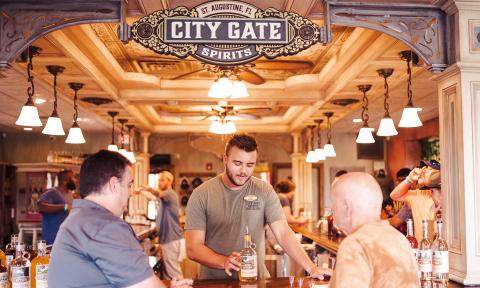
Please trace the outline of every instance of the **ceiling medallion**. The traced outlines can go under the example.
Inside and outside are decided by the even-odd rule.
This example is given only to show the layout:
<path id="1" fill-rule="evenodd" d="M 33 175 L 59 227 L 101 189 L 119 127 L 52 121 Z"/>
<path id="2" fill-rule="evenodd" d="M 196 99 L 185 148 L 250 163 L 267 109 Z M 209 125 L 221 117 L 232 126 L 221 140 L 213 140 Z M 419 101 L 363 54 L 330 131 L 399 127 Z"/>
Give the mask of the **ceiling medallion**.
<path id="1" fill-rule="evenodd" d="M 107 104 L 109 104 L 113 102 L 113 100 L 108 98 L 98 97 L 83 97 L 85 98 L 81 98 L 80 100 L 87 103 L 96 105 L 97 106 Z"/>
<path id="2" fill-rule="evenodd" d="M 358 103 L 359 101 L 358 99 L 350 98 L 343 98 L 339 99 L 335 99 L 330 101 L 331 103 L 335 105 L 344 106 L 344 107 L 351 104 Z"/>

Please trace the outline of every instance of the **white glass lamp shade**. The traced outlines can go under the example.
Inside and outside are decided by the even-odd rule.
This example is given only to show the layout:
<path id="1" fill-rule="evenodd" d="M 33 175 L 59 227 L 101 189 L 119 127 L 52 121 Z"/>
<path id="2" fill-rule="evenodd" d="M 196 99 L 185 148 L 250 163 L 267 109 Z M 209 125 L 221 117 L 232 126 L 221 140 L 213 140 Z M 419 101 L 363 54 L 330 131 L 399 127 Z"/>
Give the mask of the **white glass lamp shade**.
<path id="1" fill-rule="evenodd" d="M 50 135 L 61 136 L 65 135 L 61 120 L 58 116 L 54 116 L 53 113 L 48 119 L 46 124 L 42 132 L 44 134 Z"/>
<path id="2" fill-rule="evenodd" d="M 375 142 L 375 139 L 373 138 L 372 131 L 375 129 L 368 127 L 362 127 L 360 130 L 356 140 L 356 143 L 364 144 L 373 143 Z"/>
<path id="3" fill-rule="evenodd" d="M 32 105 L 29 105 L 28 103 L 22 107 L 20 114 L 15 124 L 21 126 L 35 127 L 39 127 L 43 125 L 39 117 L 38 110 L 36 106 Z"/>
<path id="4" fill-rule="evenodd" d="M 224 133 L 222 134 L 232 134 L 236 132 L 237 130 L 235 125 L 234 122 L 230 121 L 226 121 L 228 122 L 224 123 Z"/>
<path id="5" fill-rule="evenodd" d="M 218 81 L 214 81 L 211 86 L 208 93 L 208 97 L 213 98 L 224 98 L 224 96 L 222 96 L 219 88 Z"/>
<path id="6" fill-rule="evenodd" d="M 232 93 L 231 98 L 242 98 L 247 97 L 249 96 L 246 85 L 242 82 L 244 81 L 236 80 L 233 82 L 232 89 Z"/>
<path id="7" fill-rule="evenodd" d="M 119 149 L 118 153 L 119 153 L 123 156 L 127 158 L 127 150 L 123 148 Z"/>
<path id="8" fill-rule="evenodd" d="M 119 151 L 118 146 L 114 144 L 110 144 L 110 146 L 109 144 L 107 150 L 117 152 Z"/>
<path id="9" fill-rule="evenodd" d="M 223 76 L 219 78 L 217 82 L 218 88 L 223 97 L 220 98 L 226 98 L 231 96 L 232 92 L 232 81 L 225 76 Z"/>
<path id="10" fill-rule="evenodd" d="M 69 133 L 66 140 L 65 139 L 65 143 L 72 144 L 81 144 L 86 143 L 86 141 L 83 135 L 82 131 L 80 127 L 78 127 L 77 123 L 74 123 L 72 127 L 70 128 Z"/>
<path id="11" fill-rule="evenodd" d="M 126 157 L 132 164 L 136 162 L 136 159 L 134 153 L 131 151 L 127 151 L 126 153 Z"/>
<path id="12" fill-rule="evenodd" d="M 211 133 L 218 134 L 222 134 L 222 123 L 220 121 L 216 120 L 214 121 L 212 121 L 209 127 L 209 132 Z"/>
<path id="13" fill-rule="evenodd" d="M 318 160 L 316 156 L 316 154 L 314 150 L 310 151 L 309 151 L 306 158 L 306 162 L 309 163 L 314 163 L 318 162 Z"/>
<path id="14" fill-rule="evenodd" d="M 393 121 L 392 118 L 388 117 L 384 118 L 382 118 L 377 133 L 378 136 L 382 136 L 386 137 L 389 136 L 393 136 L 398 135 L 398 133 L 396 129 Z"/>
<path id="15" fill-rule="evenodd" d="M 319 148 L 315 149 L 315 152 L 317 161 L 322 161 L 326 160 L 326 156 L 323 148 Z"/>
<path id="16" fill-rule="evenodd" d="M 336 157 L 336 153 L 333 145 L 329 143 L 325 144 L 323 149 L 324 149 L 325 156 L 328 157 Z"/>
<path id="17" fill-rule="evenodd" d="M 423 125 L 418 115 L 418 112 L 422 110 L 422 108 L 409 107 L 405 107 L 403 111 L 401 119 L 398 125 L 400 127 L 406 128 L 419 127 Z"/>

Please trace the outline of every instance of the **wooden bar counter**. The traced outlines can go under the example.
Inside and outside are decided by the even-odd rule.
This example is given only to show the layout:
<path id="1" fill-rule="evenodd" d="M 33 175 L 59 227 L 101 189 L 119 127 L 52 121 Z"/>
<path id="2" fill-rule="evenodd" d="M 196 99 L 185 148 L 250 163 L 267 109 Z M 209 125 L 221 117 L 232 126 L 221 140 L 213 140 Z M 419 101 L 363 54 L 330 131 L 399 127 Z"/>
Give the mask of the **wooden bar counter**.
<path id="1" fill-rule="evenodd" d="M 268 288 L 290 288 L 289 279 L 287 278 L 276 278 L 274 279 L 267 279 L 269 280 L 259 279 L 258 281 L 249 283 L 241 283 L 237 280 L 194 280 L 193 287 L 197 288 Z M 305 277 L 302 287 L 309 288 L 310 281 L 314 281 L 317 286 L 315 287 L 327 287 L 322 285 L 327 285 L 328 282 L 317 280 L 310 279 Z M 298 279 L 296 276 L 294 286 L 295 288 L 299 287 L 297 280 Z M 168 283 L 168 281 L 165 282 Z"/>

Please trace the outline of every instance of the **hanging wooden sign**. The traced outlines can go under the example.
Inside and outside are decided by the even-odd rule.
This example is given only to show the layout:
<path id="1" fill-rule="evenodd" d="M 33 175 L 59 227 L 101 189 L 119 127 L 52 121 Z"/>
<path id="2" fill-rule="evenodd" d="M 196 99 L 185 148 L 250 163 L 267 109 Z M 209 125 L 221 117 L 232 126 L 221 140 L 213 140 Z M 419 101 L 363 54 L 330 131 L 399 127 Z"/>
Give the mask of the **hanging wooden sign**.
<path id="1" fill-rule="evenodd" d="M 231 66 L 248 63 L 262 56 L 273 58 L 280 56 L 293 55 L 324 39 L 323 30 L 311 21 L 293 12 L 282 12 L 272 8 L 262 10 L 250 4 L 238 1 L 212 1 L 197 6 L 191 9 L 184 7 L 178 7 L 172 10 L 160 10 L 144 17 L 133 23 L 131 30 L 133 40 L 154 51 L 161 54 L 170 54 L 182 58 L 191 56 L 203 62 L 221 66 Z"/>

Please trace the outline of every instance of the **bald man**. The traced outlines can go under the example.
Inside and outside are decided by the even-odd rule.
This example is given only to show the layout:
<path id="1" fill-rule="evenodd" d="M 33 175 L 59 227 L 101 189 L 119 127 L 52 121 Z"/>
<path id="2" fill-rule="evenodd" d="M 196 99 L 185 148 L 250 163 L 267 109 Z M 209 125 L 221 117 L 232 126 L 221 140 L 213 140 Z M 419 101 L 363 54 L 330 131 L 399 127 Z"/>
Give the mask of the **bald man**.
<path id="1" fill-rule="evenodd" d="M 381 207 L 383 198 L 381 188 L 371 175 L 361 172 L 352 172 L 343 175 L 332 184 L 331 199 L 333 215 L 337 226 L 348 236 L 342 241 L 338 251 L 336 265 L 330 284 L 331 288 L 346 287 L 363 288 L 361 287 L 382 288 L 392 287 L 399 288 L 417 288 L 420 284 L 417 275 L 417 264 L 408 242 L 405 237 L 387 222 L 380 219 Z"/>

